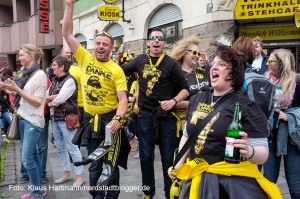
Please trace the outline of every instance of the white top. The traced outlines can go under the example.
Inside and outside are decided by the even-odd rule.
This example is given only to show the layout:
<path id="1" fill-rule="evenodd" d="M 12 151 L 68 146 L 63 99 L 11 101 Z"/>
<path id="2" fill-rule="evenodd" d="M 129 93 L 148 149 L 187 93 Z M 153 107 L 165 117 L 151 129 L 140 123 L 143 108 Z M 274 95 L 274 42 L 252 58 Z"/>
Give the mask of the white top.
<path id="1" fill-rule="evenodd" d="M 25 100 L 25 99 L 21 97 L 20 101 L 20 105 L 16 113 L 29 122 L 33 125 L 43 128 L 45 123 L 44 116 L 44 108 L 46 96 L 47 86 L 47 77 L 45 73 L 41 70 L 38 70 L 25 85 L 23 89 L 23 92 L 27 92 L 26 93 L 36 97 L 39 101 L 41 105 L 37 108 L 32 105 Z"/>
<path id="2" fill-rule="evenodd" d="M 263 57 L 260 55 L 259 57 L 254 59 L 252 66 L 252 68 L 256 71 L 260 70 L 262 65 Z"/>

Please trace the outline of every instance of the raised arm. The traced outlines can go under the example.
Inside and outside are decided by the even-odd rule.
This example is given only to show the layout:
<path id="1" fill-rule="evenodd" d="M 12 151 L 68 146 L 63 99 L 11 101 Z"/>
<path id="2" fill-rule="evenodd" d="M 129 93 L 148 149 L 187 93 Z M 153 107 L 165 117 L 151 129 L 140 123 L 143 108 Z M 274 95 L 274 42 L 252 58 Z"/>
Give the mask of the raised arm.
<path id="1" fill-rule="evenodd" d="M 74 37 L 73 32 L 73 14 L 75 2 L 75 0 L 66 0 L 66 8 L 63 20 L 62 27 L 62 34 L 73 54 L 76 51 L 80 44 L 78 40 Z"/>

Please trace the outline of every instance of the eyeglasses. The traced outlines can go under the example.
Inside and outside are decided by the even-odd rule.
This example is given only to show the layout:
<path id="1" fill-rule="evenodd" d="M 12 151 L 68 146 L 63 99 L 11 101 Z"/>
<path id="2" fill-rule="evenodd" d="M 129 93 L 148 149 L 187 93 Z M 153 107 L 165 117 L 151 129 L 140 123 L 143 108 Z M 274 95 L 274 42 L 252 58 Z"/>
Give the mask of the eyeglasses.
<path id="1" fill-rule="evenodd" d="M 166 41 L 166 40 L 164 36 L 151 36 L 150 34 L 149 39 L 151 41 L 155 41 L 157 39 L 160 41 Z"/>
<path id="2" fill-rule="evenodd" d="M 198 51 L 194 50 L 188 50 L 186 51 L 192 52 L 192 53 L 195 57 L 196 55 L 200 57 L 202 53 Z"/>
<path id="3" fill-rule="evenodd" d="M 98 33 L 97 32 L 96 37 L 101 36 L 106 36 L 110 38 L 111 40 L 112 38 L 112 37 L 110 33 L 103 31 Z"/>
<path id="4" fill-rule="evenodd" d="M 278 62 L 278 60 L 275 60 L 269 59 L 268 58 L 267 63 L 270 64 L 274 62 Z"/>
<path id="5" fill-rule="evenodd" d="M 233 65 L 228 65 L 223 62 L 210 62 L 210 64 L 209 64 L 211 68 L 217 65 L 218 66 L 222 68 L 229 68 Z"/>

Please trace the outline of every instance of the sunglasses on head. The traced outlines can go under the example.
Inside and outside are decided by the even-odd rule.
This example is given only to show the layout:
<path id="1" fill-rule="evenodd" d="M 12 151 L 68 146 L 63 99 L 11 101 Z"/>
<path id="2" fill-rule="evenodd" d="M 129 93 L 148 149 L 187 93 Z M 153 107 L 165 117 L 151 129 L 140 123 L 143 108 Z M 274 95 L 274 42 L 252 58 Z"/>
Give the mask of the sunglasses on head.
<path id="1" fill-rule="evenodd" d="M 193 53 L 192 54 L 195 56 L 198 55 L 196 56 L 201 56 L 202 53 L 198 51 L 194 50 L 186 50 Z"/>
<path id="2" fill-rule="evenodd" d="M 106 36 L 112 39 L 112 37 L 110 33 L 103 31 L 98 33 L 97 33 L 96 37 L 99 36 Z"/>
<path id="3" fill-rule="evenodd" d="M 151 36 L 150 34 L 149 39 L 151 41 L 155 41 L 157 39 L 160 41 L 165 41 L 165 37 L 163 36 Z"/>
<path id="4" fill-rule="evenodd" d="M 278 62 L 278 60 L 275 60 L 269 59 L 267 60 L 268 64 L 270 64 L 274 62 Z"/>

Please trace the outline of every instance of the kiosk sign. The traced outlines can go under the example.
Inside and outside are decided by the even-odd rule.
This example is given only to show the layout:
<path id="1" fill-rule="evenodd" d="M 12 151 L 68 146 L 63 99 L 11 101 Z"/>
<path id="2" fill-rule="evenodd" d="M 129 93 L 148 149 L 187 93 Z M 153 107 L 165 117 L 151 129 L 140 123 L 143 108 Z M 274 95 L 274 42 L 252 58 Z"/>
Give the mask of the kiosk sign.
<path id="1" fill-rule="evenodd" d="M 115 6 L 99 6 L 98 9 L 98 18 L 101 20 L 106 21 L 104 20 L 109 21 L 114 21 L 114 20 L 116 21 L 120 19 L 121 17 L 121 9 L 120 11 L 119 7 Z"/>

